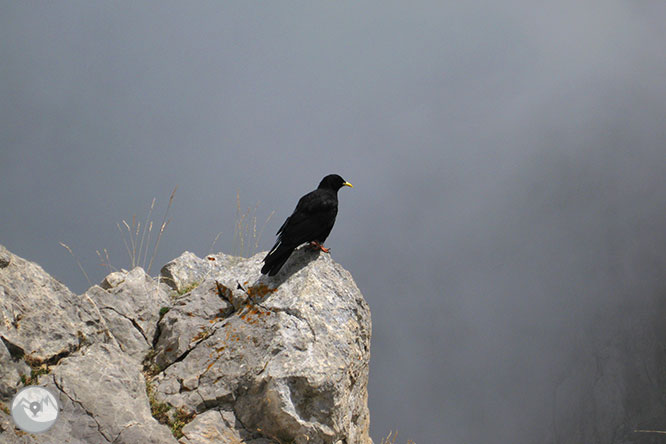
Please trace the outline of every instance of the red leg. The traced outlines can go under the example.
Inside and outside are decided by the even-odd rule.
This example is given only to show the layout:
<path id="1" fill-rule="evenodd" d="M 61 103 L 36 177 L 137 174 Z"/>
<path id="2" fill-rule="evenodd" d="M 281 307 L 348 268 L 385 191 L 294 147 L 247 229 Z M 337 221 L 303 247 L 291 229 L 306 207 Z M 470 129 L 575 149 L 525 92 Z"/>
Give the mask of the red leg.
<path id="1" fill-rule="evenodd" d="M 311 240 L 310 245 L 326 253 L 330 253 L 330 248 L 327 248 L 320 244 L 316 241 L 312 241 Z"/>

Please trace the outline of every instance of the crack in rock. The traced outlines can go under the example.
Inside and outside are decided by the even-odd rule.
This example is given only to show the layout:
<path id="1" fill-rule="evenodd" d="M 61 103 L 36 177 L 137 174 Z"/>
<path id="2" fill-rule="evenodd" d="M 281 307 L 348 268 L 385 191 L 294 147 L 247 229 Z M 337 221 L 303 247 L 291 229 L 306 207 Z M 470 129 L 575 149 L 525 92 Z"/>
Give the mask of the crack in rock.
<path id="1" fill-rule="evenodd" d="M 75 399 L 67 393 L 63 386 L 57 382 L 54 376 L 52 379 L 56 387 L 66 396 L 74 403 L 78 404 L 86 413 L 97 425 L 98 430 L 100 434 L 106 438 L 107 442 L 114 442 L 110 438 L 102 429 L 102 427 L 93 413 L 88 410 L 83 404 L 83 403 Z"/>
<path id="2" fill-rule="evenodd" d="M 106 306 L 102 308 L 104 309 L 113 311 L 122 317 L 126 319 L 131 322 L 135 329 L 137 329 L 142 336 L 148 345 L 149 344 L 153 341 L 150 341 L 145 333 L 141 327 L 136 321 L 136 320 L 120 312 L 116 309 L 112 307 L 108 306 Z"/>

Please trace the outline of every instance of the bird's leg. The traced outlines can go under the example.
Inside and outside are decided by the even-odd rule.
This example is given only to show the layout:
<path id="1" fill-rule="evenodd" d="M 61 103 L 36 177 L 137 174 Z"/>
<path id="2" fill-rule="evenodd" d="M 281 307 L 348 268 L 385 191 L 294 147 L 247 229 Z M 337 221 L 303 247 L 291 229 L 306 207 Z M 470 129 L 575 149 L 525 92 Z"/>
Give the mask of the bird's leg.
<path id="1" fill-rule="evenodd" d="M 311 241 L 310 244 L 312 246 L 316 248 L 314 249 L 319 249 L 324 252 L 326 253 L 330 253 L 330 248 L 327 248 L 323 246 L 323 245 L 316 241 Z"/>

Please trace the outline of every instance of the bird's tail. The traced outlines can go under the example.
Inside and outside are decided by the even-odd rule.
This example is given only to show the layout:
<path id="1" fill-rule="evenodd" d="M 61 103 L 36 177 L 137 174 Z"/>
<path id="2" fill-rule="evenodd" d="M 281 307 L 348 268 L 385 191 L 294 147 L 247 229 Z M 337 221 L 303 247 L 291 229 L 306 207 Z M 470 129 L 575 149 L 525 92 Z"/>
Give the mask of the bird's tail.
<path id="1" fill-rule="evenodd" d="M 280 245 L 272 250 L 271 250 L 263 260 L 264 264 L 261 270 L 261 274 L 268 274 L 269 276 L 273 276 L 278 273 L 281 268 L 288 259 L 295 248 L 292 246 Z"/>

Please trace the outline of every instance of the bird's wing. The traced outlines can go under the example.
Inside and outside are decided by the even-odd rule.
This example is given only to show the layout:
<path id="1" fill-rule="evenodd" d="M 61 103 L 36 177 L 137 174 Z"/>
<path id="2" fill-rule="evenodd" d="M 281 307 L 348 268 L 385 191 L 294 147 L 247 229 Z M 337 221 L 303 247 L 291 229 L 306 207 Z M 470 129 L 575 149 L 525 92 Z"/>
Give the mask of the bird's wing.
<path id="1" fill-rule="evenodd" d="M 314 240 L 325 231 L 327 235 L 335 220 L 337 212 L 337 200 L 335 195 L 321 190 L 316 190 L 307 194 L 300 199 L 295 210 L 282 226 L 278 232 L 279 240 L 282 244 L 295 245 Z"/>

